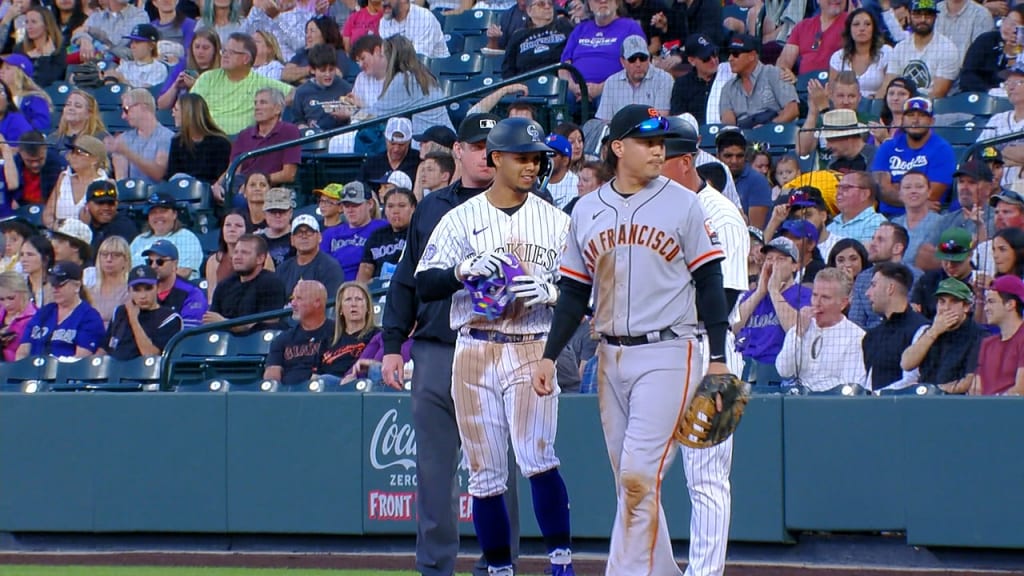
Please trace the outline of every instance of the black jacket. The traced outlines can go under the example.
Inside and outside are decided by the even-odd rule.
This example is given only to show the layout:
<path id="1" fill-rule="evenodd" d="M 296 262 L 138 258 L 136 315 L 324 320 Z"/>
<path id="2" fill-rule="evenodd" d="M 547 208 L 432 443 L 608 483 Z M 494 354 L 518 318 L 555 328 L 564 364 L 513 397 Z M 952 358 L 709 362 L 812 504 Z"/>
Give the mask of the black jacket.
<path id="1" fill-rule="evenodd" d="M 990 89 L 999 86 L 1001 82 L 999 73 L 1007 68 L 1007 59 L 1003 51 L 1004 45 L 998 29 L 981 34 L 970 46 L 965 56 L 959 80 L 960 90 L 964 92 L 986 92 Z"/>

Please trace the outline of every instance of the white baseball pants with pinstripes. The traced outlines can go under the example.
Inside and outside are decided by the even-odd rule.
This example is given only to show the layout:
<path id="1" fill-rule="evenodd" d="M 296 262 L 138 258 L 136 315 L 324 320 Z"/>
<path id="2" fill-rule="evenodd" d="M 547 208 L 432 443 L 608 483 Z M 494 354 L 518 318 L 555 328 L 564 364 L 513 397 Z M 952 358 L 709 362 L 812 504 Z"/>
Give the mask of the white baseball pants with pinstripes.
<path id="1" fill-rule="evenodd" d="M 685 576 L 722 576 L 724 572 L 731 515 L 731 491 L 730 476 L 732 461 L 733 438 L 729 437 L 724 443 L 705 449 L 698 449 L 681 446 L 683 462 L 691 504 L 690 538 L 689 542 L 688 563 Z M 738 375 L 742 370 L 743 358 L 735 349 L 734 335 L 729 330 L 726 345 L 726 362 L 731 372 Z M 701 374 L 707 371 L 707 338 L 701 335 L 700 340 L 703 362 Z"/>
<path id="2" fill-rule="evenodd" d="M 502 344 L 475 339 L 460 335 L 457 340 L 453 366 L 452 392 L 459 432 L 470 471 L 468 492 L 473 496 L 481 498 L 499 495 L 506 491 L 508 483 L 508 443 L 511 435 L 513 451 L 522 474 L 528 477 L 560 466 L 554 448 L 558 415 L 558 387 L 553 395 L 539 397 L 532 388 L 533 369 L 542 359 L 545 340 Z"/>
<path id="3" fill-rule="evenodd" d="M 692 398 L 699 380 L 700 352 L 695 339 L 679 339 L 635 346 L 613 346 L 603 342 L 598 347 L 598 392 L 602 424 L 616 485 L 617 506 L 606 571 L 606 576 L 669 576 L 682 574 L 675 560 L 661 498 L 662 481 L 675 453 L 674 433 L 683 410 Z"/>

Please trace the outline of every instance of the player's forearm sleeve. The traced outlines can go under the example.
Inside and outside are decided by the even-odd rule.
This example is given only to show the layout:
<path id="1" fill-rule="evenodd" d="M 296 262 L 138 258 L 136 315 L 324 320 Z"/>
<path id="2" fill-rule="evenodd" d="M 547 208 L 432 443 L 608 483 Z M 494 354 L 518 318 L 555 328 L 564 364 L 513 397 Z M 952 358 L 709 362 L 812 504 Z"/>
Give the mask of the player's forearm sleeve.
<path id="1" fill-rule="evenodd" d="M 591 287 L 575 280 L 563 276 L 558 283 L 559 297 L 554 310 L 552 324 L 545 347 L 543 357 L 552 360 L 556 360 L 560 353 L 571 339 L 578 328 L 581 320 L 586 313 L 591 292 Z"/>
<path id="2" fill-rule="evenodd" d="M 710 361 L 725 362 L 725 351 L 726 333 L 728 329 L 728 311 L 720 263 L 716 260 L 703 265 L 692 272 L 697 294 L 696 299 L 697 309 L 701 311 L 708 339 Z"/>
<path id="3" fill-rule="evenodd" d="M 731 313 L 732 310 L 734 310 L 736 303 L 739 299 L 743 292 L 733 289 L 725 289 L 726 305 L 727 311 Z"/>
<path id="4" fill-rule="evenodd" d="M 447 299 L 464 287 L 462 283 L 456 276 L 453 268 L 440 269 L 433 268 L 419 271 L 416 275 L 416 289 L 422 301 L 429 302 Z"/>

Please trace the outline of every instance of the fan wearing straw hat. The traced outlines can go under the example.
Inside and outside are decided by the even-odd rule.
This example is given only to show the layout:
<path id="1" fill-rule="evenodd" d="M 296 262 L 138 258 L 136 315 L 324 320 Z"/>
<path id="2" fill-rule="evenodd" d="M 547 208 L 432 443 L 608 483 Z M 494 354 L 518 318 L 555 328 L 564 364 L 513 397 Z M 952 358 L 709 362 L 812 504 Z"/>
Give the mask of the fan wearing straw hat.
<path id="1" fill-rule="evenodd" d="M 827 169 L 845 173 L 857 171 L 865 171 L 870 167 L 877 151 L 876 147 L 867 143 L 864 138 L 870 129 L 864 124 L 859 122 L 855 111 L 843 109 L 827 111 L 823 116 L 822 129 L 818 133 L 831 153 L 831 159 L 827 164 Z"/>

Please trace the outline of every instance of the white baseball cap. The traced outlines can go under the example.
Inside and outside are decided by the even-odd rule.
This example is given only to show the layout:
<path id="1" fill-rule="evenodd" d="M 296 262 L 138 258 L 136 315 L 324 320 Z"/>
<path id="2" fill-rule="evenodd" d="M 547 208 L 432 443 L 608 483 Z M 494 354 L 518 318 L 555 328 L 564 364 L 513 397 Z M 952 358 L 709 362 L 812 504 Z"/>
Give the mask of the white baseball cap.
<path id="1" fill-rule="evenodd" d="M 65 220 L 54 233 L 80 242 L 86 245 L 91 245 L 93 234 L 89 226 L 80 220 L 71 218 Z"/>
<path id="2" fill-rule="evenodd" d="M 309 214 L 303 214 L 293 218 L 291 229 L 292 233 L 295 233 L 300 226 L 306 226 L 316 232 L 320 232 L 320 227 L 319 223 L 315 217 Z"/>
<path id="3" fill-rule="evenodd" d="M 412 124 L 409 119 L 402 117 L 392 117 L 387 122 L 385 130 L 385 136 L 388 141 L 393 142 L 402 143 L 411 141 L 413 136 Z"/>
<path id="4" fill-rule="evenodd" d="M 405 173 L 399 170 L 392 171 L 385 182 L 399 188 L 404 188 L 412 190 L 413 186 L 411 178 Z"/>

